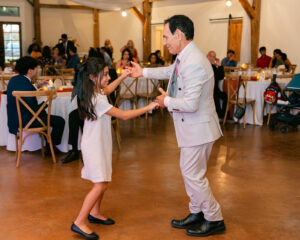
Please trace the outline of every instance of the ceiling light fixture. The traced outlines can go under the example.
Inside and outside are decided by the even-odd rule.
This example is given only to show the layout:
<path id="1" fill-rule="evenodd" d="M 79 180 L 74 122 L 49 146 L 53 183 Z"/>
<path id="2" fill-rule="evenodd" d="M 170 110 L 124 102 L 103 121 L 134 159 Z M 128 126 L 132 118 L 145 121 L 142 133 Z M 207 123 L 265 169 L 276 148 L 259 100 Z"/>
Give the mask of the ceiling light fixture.
<path id="1" fill-rule="evenodd" d="M 127 12 L 126 11 L 122 11 L 122 13 L 121 13 L 123 17 L 126 17 L 127 16 Z"/>
<path id="2" fill-rule="evenodd" d="M 226 6 L 229 7 L 232 5 L 232 1 L 230 0 L 226 0 Z"/>

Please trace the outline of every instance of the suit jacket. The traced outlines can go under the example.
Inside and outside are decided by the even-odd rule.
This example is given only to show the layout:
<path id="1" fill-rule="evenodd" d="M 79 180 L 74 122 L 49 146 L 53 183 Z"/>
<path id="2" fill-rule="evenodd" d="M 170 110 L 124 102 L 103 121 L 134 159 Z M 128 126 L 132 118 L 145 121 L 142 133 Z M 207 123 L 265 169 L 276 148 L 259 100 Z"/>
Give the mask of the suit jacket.
<path id="1" fill-rule="evenodd" d="M 74 46 L 74 42 L 69 40 L 67 42 L 67 46 L 65 49 L 65 45 L 62 43 L 58 44 L 58 46 L 61 52 L 67 55 L 67 61 L 69 61 L 70 57 L 69 50 L 71 46 Z"/>
<path id="2" fill-rule="evenodd" d="M 34 91 L 36 90 L 34 86 L 30 83 L 29 79 L 27 78 L 23 75 L 19 75 L 12 77 L 9 82 L 7 88 L 7 106 L 8 124 L 9 132 L 12 134 L 17 134 L 19 126 L 18 116 L 16 103 L 16 99 L 12 94 L 13 91 Z M 23 128 L 29 122 L 32 117 L 32 115 L 21 103 L 20 106 L 22 117 L 22 122 Z M 26 103 L 36 112 L 40 107 L 41 104 L 38 104 L 36 97 L 30 97 L 26 98 L 23 98 Z M 40 113 L 40 117 L 44 122 L 44 118 L 46 120 L 47 115 L 45 111 L 44 110 Z M 39 124 L 36 119 L 33 124 Z"/>
<path id="3" fill-rule="evenodd" d="M 212 142 L 218 139 L 222 134 L 215 108 L 213 96 L 214 84 L 214 74 L 211 65 L 205 56 L 195 44 L 193 41 L 183 50 L 178 68 L 177 85 L 177 94 L 175 98 L 169 98 L 168 110 L 173 113 L 173 117 L 176 135 L 179 147 L 190 147 Z M 149 68 L 144 71 L 144 76 L 149 78 L 160 79 L 170 78 L 167 93 L 169 94 L 171 81 L 173 74 L 175 74 L 175 64 L 171 65 L 172 66 L 157 68 Z"/>

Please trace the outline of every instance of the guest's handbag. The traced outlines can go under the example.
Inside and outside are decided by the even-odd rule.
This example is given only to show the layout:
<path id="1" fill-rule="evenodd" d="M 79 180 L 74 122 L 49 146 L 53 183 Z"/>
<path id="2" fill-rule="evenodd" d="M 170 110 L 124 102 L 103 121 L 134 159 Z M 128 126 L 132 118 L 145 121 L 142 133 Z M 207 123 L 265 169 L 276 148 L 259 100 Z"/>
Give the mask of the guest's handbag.
<path id="1" fill-rule="evenodd" d="M 239 97 L 239 92 L 241 80 L 241 76 L 240 75 L 238 83 L 237 96 L 237 103 L 236 110 L 234 114 L 234 117 L 238 119 L 239 121 L 244 116 L 246 108 L 246 99 L 245 97 L 245 102 L 240 104 L 239 103 L 238 101 Z M 243 85 L 245 88 L 244 82 Z"/>

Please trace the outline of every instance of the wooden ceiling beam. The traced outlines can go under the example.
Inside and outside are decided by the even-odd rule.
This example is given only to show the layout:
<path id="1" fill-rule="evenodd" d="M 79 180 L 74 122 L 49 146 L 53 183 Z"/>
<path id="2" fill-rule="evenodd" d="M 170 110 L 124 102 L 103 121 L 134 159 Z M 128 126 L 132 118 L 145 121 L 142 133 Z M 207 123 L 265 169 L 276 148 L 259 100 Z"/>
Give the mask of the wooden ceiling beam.
<path id="1" fill-rule="evenodd" d="M 135 7 L 131 7 L 133 8 L 130 8 L 132 12 L 136 15 L 136 17 L 140 18 L 139 19 L 142 23 L 143 25 L 145 21 L 145 18 L 143 14 Z"/>
<path id="2" fill-rule="evenodd" d="M 28 0 L 26 0 L 33 8 L 34 5 L 33 0 L 32 1 Z"/>
<path id="3" fill-rule="evenodd" d="M 56 4 L 40 4 L 40 7 L 43 8 L 52 8 L 69 9 L 86 10 L 90 10 L 94 11 L 94 9 L 92 8 L 80 5 L 72 5 Z"/>
<path id="4" fill-rule="evenodd" d="M 253 19 L 255 18 L 255 13 L 256 15 L 255 11 L 248 1 L 249 0 L 239 0 L 239 2 L 240 2 L 242 6 L 245 10 L 250 18 Z"/>

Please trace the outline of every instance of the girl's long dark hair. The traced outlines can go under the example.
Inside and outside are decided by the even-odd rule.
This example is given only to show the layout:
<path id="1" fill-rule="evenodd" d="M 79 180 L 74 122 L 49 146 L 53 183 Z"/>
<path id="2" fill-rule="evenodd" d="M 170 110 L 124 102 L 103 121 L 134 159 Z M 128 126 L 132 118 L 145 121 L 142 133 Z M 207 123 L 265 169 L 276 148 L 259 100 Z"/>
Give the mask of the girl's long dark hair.
<path id="1" fill-rule="evenodd" d="M 100 82 L 102 78 L 105 66 L 106 66 L 105 61 L 100 58 L 90 57 L 80 66 L 78 71 L 76 75 L 77 81 L 83 81 L 80 87 L 79 92 L 80 97 L 78 103 L 78 107 L 79 115 L 81 119 L 86 119 L 94 121 L 98 118 L 95 111 L 95 107 L 92 100 L 101 82 L 94 83 L 89 77 L 90 74 L 96 77 L 100 74 Z"/>

